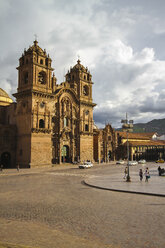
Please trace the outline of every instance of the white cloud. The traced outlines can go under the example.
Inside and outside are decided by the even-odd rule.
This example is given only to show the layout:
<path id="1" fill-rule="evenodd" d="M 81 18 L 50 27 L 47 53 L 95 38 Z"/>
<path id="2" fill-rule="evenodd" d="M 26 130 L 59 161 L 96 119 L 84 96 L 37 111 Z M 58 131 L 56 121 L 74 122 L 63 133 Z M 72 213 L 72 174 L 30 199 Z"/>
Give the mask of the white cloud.
<path id="1" fill-rule="evenodd" d="M 165 61 L 160 61 L 155 59 L 154 52 L 153 48 L 145 48 L 138 53 L 134 53 L 133 48 L 124 44 L 123 42 L 117 40 L 116 45 L 111 45 L 110 50 L 109 48 L 110 53 L 104 53 L 104 57 L 102 61 L 95 70 L 101 70 L 101 79 L 103 84 L 102 91 L 104 98 L 98 96 L 99 93 L 95 91 L 96 97 L 95 99 L 99 99 L 99 104 L 94 114 L 97 122 L 101 123 L 101 117 L 103 119 L 102 123 L 104 123 L 106 119 L 105 118 L 109 119 L 113 118 L 117 120 L 124 114 L 122 113 L 128 112 L 136 119 L 140 119 L 142 112 L 146 112 L 148 115 L 153 109 L 153 113 L 158 112 L 162 117 L 162 113 L 165 113 L 165 109 L 163 105 L 165 98 L 164 94 L 160 90 L 159 85 L 165 82 Z M 114 80 L 109 83 L 109 88 L 107 81 L 107 71 L 109 74 L 109 78 Z M 97 120 L 97 115 L 100 116 Z M 112 67 L 114 69 L 111 71 Z"/>

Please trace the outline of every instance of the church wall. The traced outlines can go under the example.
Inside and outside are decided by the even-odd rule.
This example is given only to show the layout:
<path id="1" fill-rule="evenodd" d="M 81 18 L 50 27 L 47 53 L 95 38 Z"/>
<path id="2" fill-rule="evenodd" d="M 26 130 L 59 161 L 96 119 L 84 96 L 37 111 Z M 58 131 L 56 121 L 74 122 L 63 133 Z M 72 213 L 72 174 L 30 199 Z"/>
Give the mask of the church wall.
<path id="1" fill-rule="evenodd" d="M 30 162 L 31 167 L 40 166 L 44 166 L 52 164 L 52 147 L 51 138 L 51 134 L 39 133 L 34 133 L 33 135 L 32 133 L 31 144 L 31 164 Z"/>
<path id="2" fill-rule="evenodd" d="M 20 135 L 18 135 L 17 140 L 17 154 L 16 152 L 17 156 L 16 163 L 20 165 L 18 166 L 25 168 L 23 167 L 28 168 L 29 168 L 29 167 L 31 156 L 30 152 L 31 148 L 31 135 L 29 134 L 30 135 L 24 134 Z"/>
<path id="3" fill-rule="evenodd" d="M 10 105 L 6 107 L 6 123 L 11 125 L 15 125 L 16 123 L 16 113 L 17 103 L 14 103 L 10 104 Z"/>
<path id="4" fill-rule="evenodd" d="M 16 151 L 17 157 L 16 161 L 18 165 L 19 164 L 20 167 L 29 167 L 31 156 L 30 152 L 31 146 L 31 99 L 27 97 L 24 97 L 24 98 L 18 101 L 17 104 L 17 108 L 16 112 L 17 114 L 16 118 L 17 132 L 17 149 Z"/>
<path id="5" fill-rule="evenodd" d="M 11 168 L 15 167 L 16 163 L 16 130 L 16 126 L 14 125 L 1 125 L 0 123 L 0 162 L 3 166 L 5 168 Z M 9 164 L 6 160 L 7 163 L 6 164 L 4 160 L 3 162 L 3 156 L 6 152 L 8 154 L 10 159 Z"/>
<path id="6" fill-rule="evenodd" d="M 98 132 L 94 132 L 93 139 L 93 157 L 95 162 L 97 162 L 99 159 L 99 133 Z"/>
<path id="7" fill-rule="evenodd" d="M 80 159 L 81 161 L 85 161 L 88 160 L 93 161 L 93 136 L 81 136 L 80 139 Z"/>
<path id="8" fill-rule="evenodd" d="M 5 106 L 0 106 L 0 124 L 5 124 L 6 118 L 6 111 L 7 107 Z"/>
<path id="9" fill-rule="evenodd" d="M 17 116 L 17 126 L 18 134 L 19 136 L 27 134 L 27 135 L 29 134 L 30 136 L 31 130 L 31 115 L 30 113 L 27 115 L 23 115 Z"/>

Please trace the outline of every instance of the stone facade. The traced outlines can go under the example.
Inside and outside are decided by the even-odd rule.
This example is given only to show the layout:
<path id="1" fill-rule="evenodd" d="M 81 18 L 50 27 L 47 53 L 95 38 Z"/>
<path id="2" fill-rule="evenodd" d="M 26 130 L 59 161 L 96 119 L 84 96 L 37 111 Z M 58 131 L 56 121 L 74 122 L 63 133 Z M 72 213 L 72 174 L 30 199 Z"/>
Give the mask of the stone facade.
<path id="1" fill-rule="evenodd" d="M 19 60 L 18 73 L 18 86 L 17 93 L 13 94 L 16 99 L 16 103 L 9 102 L 2 103 L 0 107 L 0 120 L 3 119 L 1 114 L 5 113 L 6 119 L 0 122 L 1 126 L 1 132 L 3 133 L 9 129 L 11 134 L 15 141 L 12 147 L 13 153 L 9 147 L 3 147 L 3 142 L 0 143 L 3 148 L 0 152 L 1 163 L 5 163 L 5 167 L 14 167 L 18 164 L 23 167 L 32 167 L 38 165 L 50 165 L 53 163 L 72 162 L 76 161 L 93 160 L 93 108 L 96 104 L 93 103 L 92 96 L 92 85 L 93 87 L 92 77 L 88 69 L 81 64 L 79 59 L 76 64 L 66 75 L 66 81 L 57 86 L 56 79 L 51 66 L 52 61 L 47 53 L 38 46 L 38 42 L 35 40 L 33 45 L 28 50 L 24 50 L 24 52 Z M 10 156 L 10 161 L 4 162 L 3 156 L 6 151 Z"/>
<path id="2" fill-rule="evenodd" d="M 116 144 L 116 134 L 115 129 L 112 128 L 110 124 L 108 124 L 102 129 L 94 128 L 93 147 L 94 145 L 94 160 L 100 162 L 108 162 L 112 160 L 115 160 Z"/>
<path id="3" fill-rule="evenodd" d="M 7 168 L 14 167 L 18 164 L 22 167 L 44 166 L 48 165 L 72 162 L 82 162 L 88 160 L 98 162 L 109 162 L 110 160 L 123 159 L 127 158 L 127 132 L 116 132 L 109 123 L 103 129 L 99 129 L 94 125 L 93 118 L 93 109 L 95 105 L 92 98 L 92 88 L 93 86 L 92 77 L 87 67 L 85 68 L 78 60 L 76 65 L 70 68 L 65 77 L 65 81 L 58 85 L 51 65 L 52 61 L 48 54 L 38 46 L 38 42 L 35 40 L 33 45 L 27 50 L 26 49 L 19 60 L 18 73 L 18 84 L 17 93 L 13 94 L 16 99 L 15 103 L 2 88 L 0 91 L 0 163 Z M 165 141 L 152 140 L 151 134 L 138 134 L 128 133 L 129 150 L 130 160 L 144 158 L 148 160 L 154 160 L 159 157 L 165 158 Z"/>
<path id="4" fill-rule="evenodd" d="M 157 134 L 155 133 L 129 133 L 121 131 L 117 131 L 116 134 L 117 139 L 116 156 L 117 159 L 127 159 L 127 137 L 128 139 L 129 159 L 130 160 L 137 160 L 144 159 L 147 161 L 154 161 L 160 158 L 161 158 L 165 159 L 165 141 L 163 140 L 157 140 Z"/>

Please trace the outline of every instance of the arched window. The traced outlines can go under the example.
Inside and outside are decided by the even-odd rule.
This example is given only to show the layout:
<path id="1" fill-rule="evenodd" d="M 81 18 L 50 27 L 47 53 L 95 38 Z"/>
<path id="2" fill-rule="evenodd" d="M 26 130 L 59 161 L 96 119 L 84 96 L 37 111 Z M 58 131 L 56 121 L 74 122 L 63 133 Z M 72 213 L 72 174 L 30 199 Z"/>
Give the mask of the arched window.
<path id="1" fill-rule="evenodd" d="M 43 64 L 43 59 L 40 59 L 40 64 L 44 65 Z"/>
<path id="2" fill-rule="evenodd" d="M 86 84 L 83 88 L 83 94 L 86 96 L 90 95 L 89 94 L 89 89 L 87 85 Z"/>
<path id="3" fill-rule="evenodd" d="M 89 131 L 89 125 L 87 124 L 85 124 L 85 131 Z"/>
<path id="4" fill-rule="evenodd" d="M 72 75 L 72 80 L 74 80 L 74 75 Z"/>
<path id="5" fill-rule="evenodd" d="M 40 119 L 39 122 L 39 128 L 45 128 L 45 123 L 43 119 Z"/>
<path id="6" fill-rule="evenodd" d="M 39 72 L 38 77 L 38 82 L 41 84 L 46 84 L 46 73 L 44 71 L 40 71 L 42 72 Z"/>
<path id="7" fill-rule="evenodd" d="M 86 75 L 84 75 L 84 80 L 86 80 Z"/>
<path id="8" fill-rule="evenodd" d="M 64 127 L 67 127 L 68 125 L 68 118 L 66 117 L 64 117 Z"/>
<path id="9" fill-rule="evenodd" d="M 24 83 L 27 84 L 28 82 L 28 72 L 25 72 L 24 75 Z"/>

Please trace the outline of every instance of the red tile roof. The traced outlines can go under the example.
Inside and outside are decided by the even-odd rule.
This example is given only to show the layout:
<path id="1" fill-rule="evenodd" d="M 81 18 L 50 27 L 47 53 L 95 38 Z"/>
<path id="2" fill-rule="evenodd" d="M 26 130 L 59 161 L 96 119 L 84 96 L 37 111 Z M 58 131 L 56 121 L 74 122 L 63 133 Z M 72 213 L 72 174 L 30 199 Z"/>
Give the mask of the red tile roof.
<path id="1" fill-rule="evenodd" d="M 158 140 L 160 141 L 156 140 L 150 140 L 148 141 L 140 141 L 142 142 L 138 141 L 129 141 L 129 145 L 132 146 L 165 146 L 165 141 L 162 141 Z M 125 142 L 124 144 L 126 147 L 127 143 L 127 142 Z"/>
<path id="2" fill-rule="evenodd" d="M 144 140 L 148 140 L 152 139 L 152 136 L 156 133 L 154 132 L 150 133 L 128 133 L 128 139 L 138 139 L 136 140 L 140 139 Z M 117 134 L 123 138 L 127 138 L 127 132 L 117 131 Z"/>

